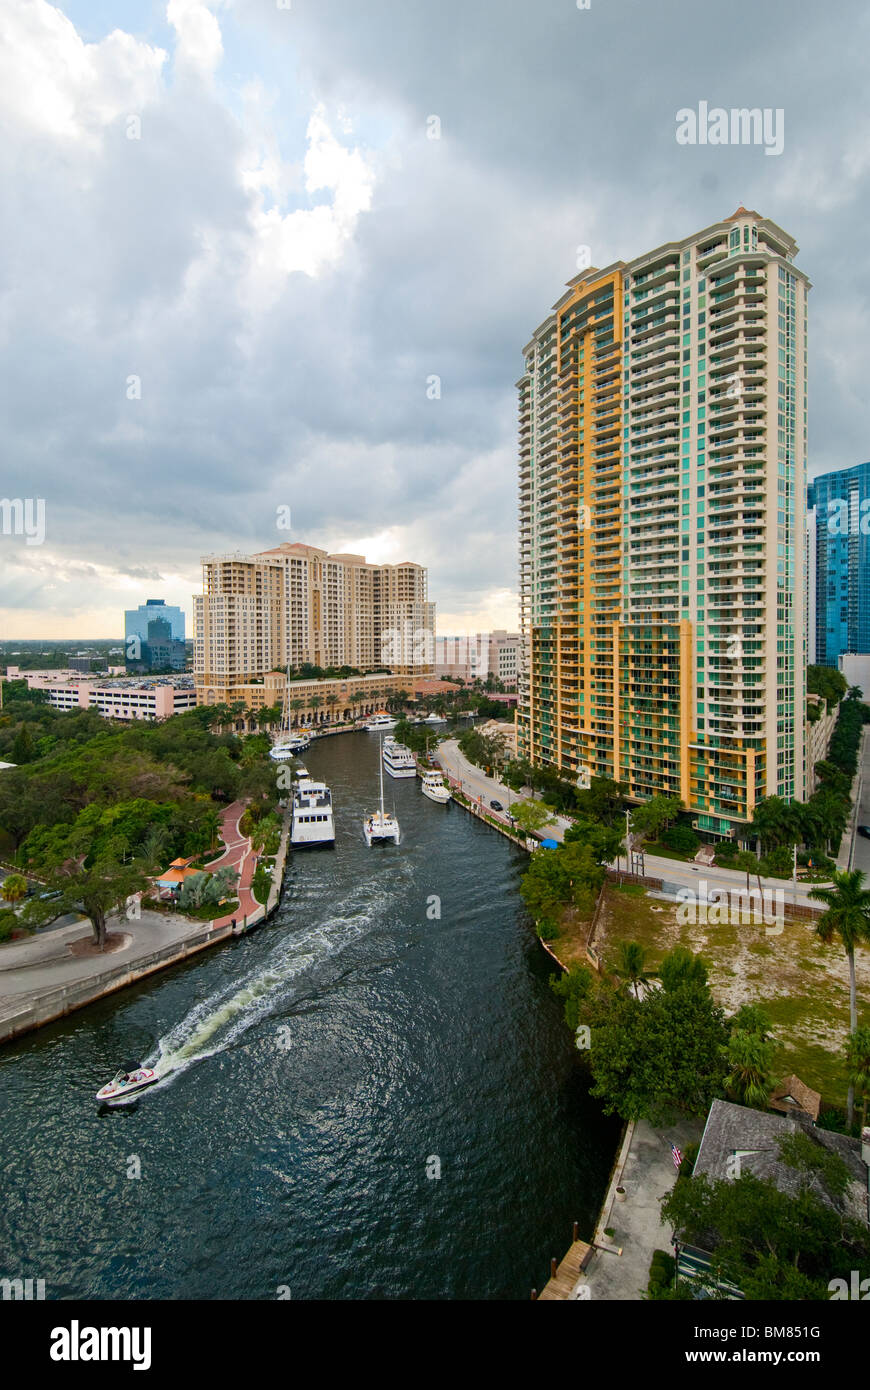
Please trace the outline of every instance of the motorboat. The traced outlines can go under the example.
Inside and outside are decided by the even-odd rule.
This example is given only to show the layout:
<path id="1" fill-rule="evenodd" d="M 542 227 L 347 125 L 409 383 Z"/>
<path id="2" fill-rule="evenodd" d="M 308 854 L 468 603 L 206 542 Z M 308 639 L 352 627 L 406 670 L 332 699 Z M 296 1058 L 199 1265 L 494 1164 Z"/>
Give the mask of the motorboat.
<path id="1" fill-rule="evenodd" d="M 363 831 L 366 844 L 370 847 L 375 843 L 381 843 L 391 840 L 398 846 L 400 838 L 399 822 L 395 816 L 385 811 L 384 802 L 384 785 L 383 778 L 384 756 L 383 739 L 381 742 L 379 765 L 380 799 L 379 809 L 364 818 Z"/>
<path id="2" fill-rule="evenodd" d="M 383 764 L 390 776 L 397 779 L 416 777 L 416 760 L 410 749 L 392 739 L 384 739 L 382 756 Z"/>
<path id="3" fill-rule="evenodd" d="M 292 848 L 302 848 L 308 846 L 333 845 L 335 841 L 335 827 L 331 791 L 325 783 L 313 780 L 306 772 L 304 776 L 300 775 L 295 785 L 292 800 L 290 843 Z"/>
<path id="4" fill-rule="evenodd" d="M 423 776 L 421 789 L 424 795 L 435 802 L 441 804 L 445 804 L 452 799 L 452 793 L 450 789 L 445 783 L 441 773 L 435 770 L 430 770 L 425 772 Z"/>
<path id="5" fill-rule="evenodd" d="M 422 722 L 429 724 L 436 724 L 445 723 L 446 719 L 443 717 L 433 713 L 426 717 Z"/>
<path id="6" fill-rule="evenodd" d="M 398 720 L 385 711 L 380 711 L 375 713 L 368 719 L 364 725 L 365 730 L 373 732 L 381 732 L 395 728 L 398 722 Z"/>
<path id="7" fill-rule="evenodd" d="M 104 1103 L 111 1103 L 119 1101 L 136 1092 L 154 1083 L 158 1078 L 156 1071 L 150 1068 L 142 1067 L 135 1068 L 118 1071 L 112 1081 L 100 1089 L 95 1096 L 97 1100 Z"/>

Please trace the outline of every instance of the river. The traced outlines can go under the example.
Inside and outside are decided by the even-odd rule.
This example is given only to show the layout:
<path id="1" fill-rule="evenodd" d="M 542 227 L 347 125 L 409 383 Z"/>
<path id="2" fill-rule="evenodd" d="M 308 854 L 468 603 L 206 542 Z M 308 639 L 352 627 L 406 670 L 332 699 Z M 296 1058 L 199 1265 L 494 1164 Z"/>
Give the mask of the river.
<path id="1" fill-rule="evenodd" d="M 419 782 L 387 780 L 387 798 L 402 823 L 402 844 L 366 848 L 360 822 L 377 798 L 377 739 L 357 732 L 319 741 L 306 756 L 307 766 L 333 788 L 337 828 L 336 849 L 294 853 L 276 917 L 252 935 L 214 949 L 4 1047 L 0 1053 L 0 1276 L 45 1279 L 47 1298 L 298 1299 L 525 1299 L 548 1278 L 550 1257 L 567 1249 L 573 1220 L 590 1236 L 618 1140 L 618 1128 L 588 1096 L 571 1038 L 547 979 L 554 969 L 532 935 L 517 890 L 526 855 L 454 804 L 438 807 L 420 794 Z M 128 1106 L 100 1113 L 93 1094 L 123 1063 L 158 1059 L 166 1077 Z"/>

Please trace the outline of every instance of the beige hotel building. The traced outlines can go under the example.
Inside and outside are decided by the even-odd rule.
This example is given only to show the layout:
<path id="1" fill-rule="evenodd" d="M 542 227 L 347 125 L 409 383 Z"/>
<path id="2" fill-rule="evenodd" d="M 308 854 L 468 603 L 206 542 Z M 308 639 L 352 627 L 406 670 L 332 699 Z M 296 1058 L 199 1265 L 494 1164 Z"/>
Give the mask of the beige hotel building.
<path id="1" fill-rule="evenodd" d="M 283 692 L 283 678 L 268 683 L 272 699 L 265 699 L 264 677 L 307 662 L 319 666 L 352 666 L 364 672 L 386 665 L 397 677 L 415 677 L 433 671 L 436 606 L 428 601 L 426 568 L 413 563 L 374 566 L 358 555 L 337 554 L 299 543 L 286 543 L 261 553 L 204 556 L 202 593 L 194 596 L 194 671 L 199 703 L 228 703 L 244 698 L 253 707 L 274 701 L 276 688 Z"/>

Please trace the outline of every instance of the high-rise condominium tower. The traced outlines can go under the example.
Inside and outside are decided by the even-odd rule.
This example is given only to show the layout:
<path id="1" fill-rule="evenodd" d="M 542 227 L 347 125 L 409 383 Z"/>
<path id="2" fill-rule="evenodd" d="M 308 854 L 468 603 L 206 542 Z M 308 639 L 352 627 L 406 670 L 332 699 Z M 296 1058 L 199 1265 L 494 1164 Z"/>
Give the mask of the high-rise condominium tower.
<path id="1" fill-rule="evenodd" d="M 230 698 L 231 688 L 288 665 L 349 666 L 364 670 L 388 665 L 398 674 L 418 675 L 433 670 L 435 605 L 427 601 L 427 569 L 415 564 L 375 565 L 356 555 L 332 555 L 316 547 L 295 543 L 251 555 L 208 556 L 203 559 L 203 593 L 194 596 L 194 669 L 197 685 L 222 691 L 221 699 Z"/>
<path id="2" fill-rule="evenodd" d="M 659 793 L 678 794 L 702 830 L 723 836 L 751 817 L 756 800 L 767 795 L 803 799 L 806 629 L 806 371 L 807 277 L 795 267 L 796 242 L 774 223 L 740 207 L 733 216 L 682 241 L 670 242 L 634 260 L 578 274 L 528 344 L 519 388 L 520 578 L 523 643 L 519 717 L 519 753 L 581 781 L 601 775 L 625 782 L 634 801 Z"/>

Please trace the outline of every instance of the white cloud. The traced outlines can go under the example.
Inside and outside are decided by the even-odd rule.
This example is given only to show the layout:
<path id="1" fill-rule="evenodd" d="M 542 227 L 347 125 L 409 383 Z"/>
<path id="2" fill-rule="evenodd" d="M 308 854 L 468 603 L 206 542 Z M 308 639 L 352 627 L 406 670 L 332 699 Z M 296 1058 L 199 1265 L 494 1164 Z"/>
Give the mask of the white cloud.
<path id="1" fill-rule="evenodd" d="M 45 0 L 5 0 L 0 9 L 0 110 L 20 131 L 49 135 L 63 141 L 92 136 L 122 114 L 139 112 L 158 95 L 166 53 L 117 29 L 98 43 L 84 43 L 68 18 Z"/>
<path id="2" fill-rule="evenodd" d="M 259 269 L 286 274 L 301 272 L 313 278 L 338 261 L 353 235 L 360 215 L 371 208 L 375 176 L 374 168 L 359 148 L 348 149 L 335 138 L 323 106 L 318 104 L 307 126 L 307 150 L 303 165 L 305 190 L 310 196 L 327 189 L 333 196 L 329 203 L 282 214 L 279 207 L 263 208 L 263 197 L 267 192 L 280 201 L 297 180 L 272 149 L 257 166 L 243 173 L 244 185 L 258 195 L 259 205 L 252 217 L 259 241 L 256 259 Z M 348 121 L 341 120 L 344 130 Z"/>
<path id="3" fill-rule="evenodd" d="M 169 0 L 166 13 L 168 21 L 176 31 L 177 37 L 174 59 L 176 70 L 185 73 L 189 72 L 201 77 L 209 77 L 215 72 L 223 57 L 222 35 L 218 21 L 207 5 L 198 0 Z"/>

